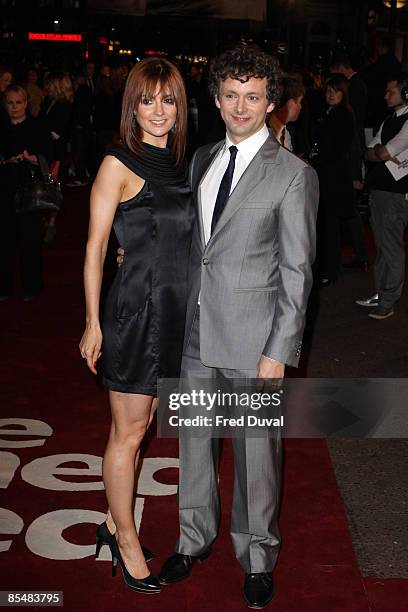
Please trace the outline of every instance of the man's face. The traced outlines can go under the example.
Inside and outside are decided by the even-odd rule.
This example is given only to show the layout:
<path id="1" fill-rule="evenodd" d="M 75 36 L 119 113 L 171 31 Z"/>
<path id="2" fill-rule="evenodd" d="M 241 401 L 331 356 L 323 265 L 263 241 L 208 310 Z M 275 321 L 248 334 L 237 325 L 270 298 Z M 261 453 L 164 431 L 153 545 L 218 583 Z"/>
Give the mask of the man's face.
<path id="1" fill-rule="evenodd" d="M 215 100 L 215 104 L 220 110 L 221 115 L 225 123 L 228 136 L 233 143 L 237 144 L 251 136 L 261 129 L 265 122 L 265 118 L 267 113 L 272 111 L 275 105 L 267 99 L 267 78 L 260 79 L 251 77 L 249 80 L 243 83 L 236 79 L 228 78 L 220 83 L 219 93 Z"/>
<path id="2" fill-rule="evenodd" d="M 294 122 L 297 120 L 302 109 L 302 102 L 303 96 L 297 96 L 299 97 L 289 99 L 287 103 L 288 115 L 287 123 L 288 122 Z"/>
<path id="3" fill-rule="evenodd" d="M 384 98 L 389 109 L 390 108 L 397 108 L 404 105 L 404 103 L 401 98 L 400 88 L 398 85 L 397 81 L 394 80 L 387 83 L 386 90 Z"/>

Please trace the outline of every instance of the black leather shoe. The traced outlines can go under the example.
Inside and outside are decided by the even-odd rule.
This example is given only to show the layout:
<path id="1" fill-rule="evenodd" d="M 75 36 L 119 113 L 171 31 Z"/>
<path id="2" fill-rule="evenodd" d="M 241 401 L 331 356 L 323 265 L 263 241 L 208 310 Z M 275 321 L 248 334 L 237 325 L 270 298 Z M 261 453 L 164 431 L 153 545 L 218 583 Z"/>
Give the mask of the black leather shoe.
<path id="1" fill-rule="evenodd" d="M 115 536 L 111 534 L 107 526 L 106 522 L 105 522 L 97 526 L 96 533 L 96 552 L 95 556 L 98 558 L 100 550 L 103 544 L 108 544 L 110 547 Z M 149 549 L 145 547 L 141 546 L 142 552 L 144 556 L 146 562 L 151 561 L 155 556 L 153 552 Z"/>
<path id="2" fill-rule="evenodd" d="M 205 552 L 198 556 L 193 556 L 176 553 L 167 559 L 163 566 L 159 575 L 159 582 L 164 585 L 175 583 L 183 580 L 187 578 L 191 575 L 192 567 L 197 561 L 201 562 L 208 558 L 211 552 L 211 547 L 205 551 Z"/>
<path id="3" fill-rule="evenodd" d="M 274 595 L 274 589 L 273 578 L 270 573 L 249 573 L 245 575 L 245 579 L 243 592 L 245 601 L 249 608 L 254 609 L 262 609 L 267 605 Z"/>

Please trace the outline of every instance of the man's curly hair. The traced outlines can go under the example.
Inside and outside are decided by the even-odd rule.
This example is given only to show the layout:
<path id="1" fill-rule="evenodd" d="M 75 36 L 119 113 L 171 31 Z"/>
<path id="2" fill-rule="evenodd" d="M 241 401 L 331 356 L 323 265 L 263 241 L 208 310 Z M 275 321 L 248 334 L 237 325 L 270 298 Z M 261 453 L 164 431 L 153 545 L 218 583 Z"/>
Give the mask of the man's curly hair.
<path id="1" fill-rule="evenodd" d="M 210 66 L 209 77 L 209 89 L 212 96 L 216 97 L 219 93 L 219 86 L 220 82 L 230 78 L 236 79 L 243 83 L 247 82 L 251 77 L 260 79 L 267 78 L 267 99 L 271 102 L 278 103 L 281 95 L 281 73 L 278 60 L 274 57 L 262 51 L 256 46 L 239 45 L 222 53 L 213 59 Z"/>

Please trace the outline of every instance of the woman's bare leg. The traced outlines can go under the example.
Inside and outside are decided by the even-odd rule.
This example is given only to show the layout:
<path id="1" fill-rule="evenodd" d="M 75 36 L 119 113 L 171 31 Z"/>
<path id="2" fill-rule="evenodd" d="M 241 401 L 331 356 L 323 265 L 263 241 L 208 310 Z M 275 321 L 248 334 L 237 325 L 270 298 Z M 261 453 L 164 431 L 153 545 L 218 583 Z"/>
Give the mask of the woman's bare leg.
<path id="1" fill-rule="evenodd" d="M 116 531 L 116 526 L 111 513 L 110 508 L 108 508 L 106 518 L 106 523 L 109 531 L 113 535 Z M 147 430 L 149 428 L 154 417 L 154 415 L 157 409 L 158 402 L 158 398 L 154 398 L 151 405 L 149 418 L 147 426 Z M 135 473 L 137 473 L 139 464 L 140 456 L 140 449 L 136 452 L 135 463 Z"/>
<path id="2" fill-rule="evenodd" d="M 139 579 L 146 577 L 149 573 L 139 542 L 135 527 L 133 509 L 133 498 L 135 475 L 135 462 L 144 436 L 151 421 L 153 398 L 149 396 L 136 394 L 129 394 L 109 391 L 112 417 L 111 430 L 103 461 L 103 478 L 110 511 L 116 529 L 118 542 L 124 563 L 132 576 Z"/>

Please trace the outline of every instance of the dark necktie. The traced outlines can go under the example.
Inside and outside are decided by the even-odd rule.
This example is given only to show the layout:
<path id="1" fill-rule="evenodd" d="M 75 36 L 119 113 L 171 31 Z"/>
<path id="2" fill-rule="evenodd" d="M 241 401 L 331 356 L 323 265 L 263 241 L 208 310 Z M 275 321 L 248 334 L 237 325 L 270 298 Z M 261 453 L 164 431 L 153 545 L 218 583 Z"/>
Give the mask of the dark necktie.
<path id="1" fill-rule="evenodd" d="M 236 146 L 233 145 L 229 147 L 230 154 L 230 158 L 228 166 L 222 178 L 216 200 L 211 225 L 211 233 L 213 233 L 215 227 L 222 213 L 229 198 L 235 165 L 235 160 L 238 150 Z"/>

